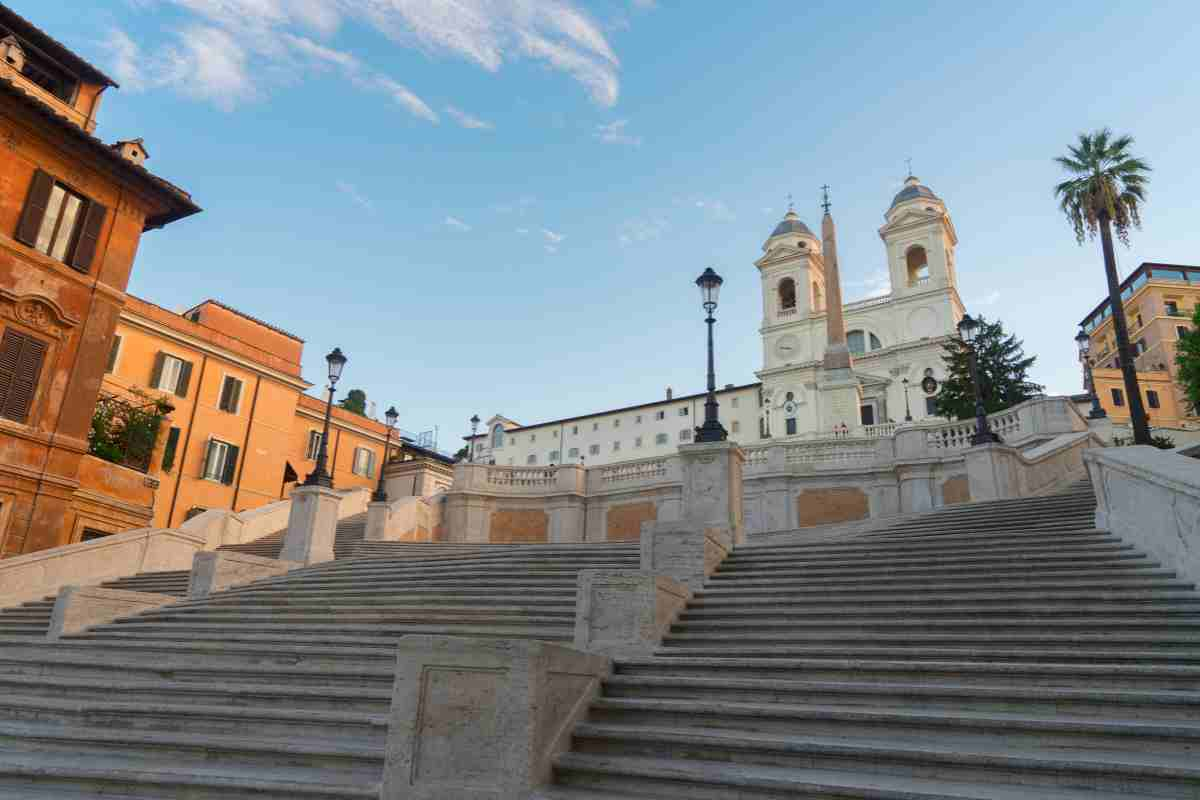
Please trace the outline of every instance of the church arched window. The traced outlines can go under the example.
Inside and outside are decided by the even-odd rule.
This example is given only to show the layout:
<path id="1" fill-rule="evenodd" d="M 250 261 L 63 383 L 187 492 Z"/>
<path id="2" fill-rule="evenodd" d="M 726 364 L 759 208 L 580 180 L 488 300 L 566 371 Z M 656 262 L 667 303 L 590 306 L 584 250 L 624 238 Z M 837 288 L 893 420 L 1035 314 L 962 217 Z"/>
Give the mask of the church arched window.
<path id="1" fill-rule="evenodd" d="M 793 278 L 788 277 L 780 281 L 778 288 L 780 310 L 791 310 L 796 308 L 796 285 Z"/>
<path id="2" fill-rule="evenodd" d="M 919 245 L 914 245 L 908 249 L 905 256 L 909 286 L 914 286 L 929 278 L 928 258 L 925 248 Z"/>
<path id="3" fill-rule="evenodd" d="M 501 425 L 497 424 L 493 429 L 492 438 L 492 448 L 498 448 L 503 446 L 504 436 L 504 431 Z"/>
<path id="4" fill-rule="evenodd" d="M 850 352 L 855 355 L 861 355 L 868 352 L 868 344 L 870 351 L 881 350 L 883 346 L 881 341 L 875 334 L 859 329 L 847 331 L 847 347 Z"/>
<path id="5" fill-rule="evenodd" d="M 872 351 L 880 349 L 884 346 L 876 335 L 870 332 L 869 336 L 869 340 L 870 348 Z"/>

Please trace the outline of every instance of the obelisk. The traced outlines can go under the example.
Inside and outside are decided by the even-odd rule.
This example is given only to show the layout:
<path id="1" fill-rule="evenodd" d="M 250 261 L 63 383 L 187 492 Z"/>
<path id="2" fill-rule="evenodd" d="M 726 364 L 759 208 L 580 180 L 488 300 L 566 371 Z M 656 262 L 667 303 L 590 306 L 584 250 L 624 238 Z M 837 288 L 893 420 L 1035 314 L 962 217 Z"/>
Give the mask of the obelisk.
<path id="1" fill-rule="evenodd" d="M 836 242 L 836 228 L 830 212 L 828 185 L 823 187 L 822 245 L 825 283 L 827 340 L 818 387 L 819 396 L 821 435 L 831 435 L 841 430 L 852 431 L 860 426 L 861 419 L 861 387 L 853 371 L 852 359 L 847 346 Z"/>

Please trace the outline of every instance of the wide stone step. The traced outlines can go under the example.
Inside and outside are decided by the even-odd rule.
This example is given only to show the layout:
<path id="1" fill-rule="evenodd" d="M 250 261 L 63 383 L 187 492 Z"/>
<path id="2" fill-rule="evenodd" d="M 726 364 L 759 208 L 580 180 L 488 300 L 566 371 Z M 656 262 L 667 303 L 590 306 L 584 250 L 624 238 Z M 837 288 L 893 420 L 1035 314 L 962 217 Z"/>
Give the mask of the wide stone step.
<path id="1" fill-rule="evenodd" d="M 1054 641 L 1062 637 L 1075 642 L 1079 636 L 1104 635 L 1115 631 L 1122 634 L 1111 641 L 1160 641 L 1162 633 L 1194 634 L 1183 641 L 1200 642 L 1200 611 L 1193 611 L 1188 616 L 1155 614 L 1116 615 L 1111 610 L 1092 615 L 1056 610 L 1049 613 L 1008 616 L 971 614 L 949 615 L 942 610 L 878 615 L 872 613 L 828 615 L 812 614 L 807 617 L 780 614 L 773 618 L 749 617 L 713 620 L 687 615 L 671 628 L 671 640 L 690 641 L 713 638 L 723 641 L 730 633 L 781 642 L 878 632 L 878 641 L 888 641 L 890 636 L 912 635 L 955 636 L 958 641 L 971 641 L 973 637 L 1008 637 L 1038 631 L 1046 633 L 1045 640 Z M 1137 638 L 1129 638 L 1137 634 L 1146 634 Z"/>
<path id="2" fill-rule="evenodd" d="M 0 728 L 34 720 L 41 730 L 57 725 L 68 729 L 93 728 L 124 732 L 162 732 L 166 734 L 217 734 L 240 735 L 252 730 L 254 735 L 288 739 L 334 739 L 343 743 L 357 742 L 367 747 L 382 747 L 387 729 L 387 714 L 370 714 L 359 712 L 246 706 L 157 703 L 146 701 L 85 700 L 43 697 L 8 697 L 0 697 Z"/>
<path id="3" fill-rule="evenodd" d="M 403 611 L 410 608 L 421 609 L 432 605 L 448 607 L 476 607 L 497 604 L 501 606 L 517 605 L 541 608 L 573 608 L 576 593 L 574 589 L 539 590 L 514 593 L 471 592 L 469 588 L 452 592 L 438 593 L 384 591 L 341 592 L 333 596 L 310 592 L 290 594 L 280 593 L 247 597 L 225 593 L 213 595 L 208 598 L 172 604 L 171 609 L 250 607 L 262 609 L 294 607 L 299 608 L 335 609 L 340 607 L 363 608 L 387 607 Z"/>
<path id="4" fill-rule="evenodd" d="M 711 583 L 774 581 L 807 577 L 853 576 L 871 577 L 875 576 L 892 577 L 903 576 L 932 577 L 952 572 L 955 578 L 982 575 L 1004 575 L 1019 571 L 1027 574 L 1048 572 L 1061 573 L 1066 567 L 1078 571 L 1103 569 L 1130 570 L 1158 567 L 1159 563 L 1140 553 L 1128 553 L 1067 557 L 1063 558 L 1049 557 L 1023 558 L 1012 556 L 996 559 L 966 559 L 942 565 L 935 563 L 899 564 L 890 562 L 784 566 L 752 570 L 720 569 L 709 578 Z"/>
<path id="5" fill-rule="evenodd" d="M 840 770 L 778 767 L 733 763 L 725 759 L 717 760 L 645 758 L 568 752 L 555 760 L 556 785 L 538 791 L 532 800 L 619 800 L 631 798 L 682 798 L 686 800 L 779 800 L 785 798 L 875 800 L 1032 800 L 1028 787 L 1016 785 L 982 784 L 977 781 L 953 781 L 924 776 L 883 775 L 848 769 Z M 1128 800 L 1128 793 L 1040 786 L 1036 795 L 1039 800 Z"/>
<path id="6" fill-rule="evenodd" d="M 942 542 L 893 542 L 889 540 L 878 541 L 867 538 L 825 541 L 786 545 L 764 545 L 751 543 L 740 547 L 725 562 L 768 562 L 812 559 L 841 556 L 851 557 L 892 554 L 896 555 L 949 554 L 977 552 L 1004 552 L 1027 549 L 1051 549 L 1060 547 L 1130 546 L 1113 534 L 1091 528 L 1071 532 L 1057 530 L 1035 537 L 981 538 L 953 545 Z"/>
<path id="7" fill-rule="evenodd" d="M 964 594 L 957 597 L 929 597 L 919 596 L 849 599 L 829 599 L 813 598 L 791 602 L 766 599 L 733 600 L 724 598 L 695 601 L 680 615 L 681 620 L 694 621 L 725 619 L 732 620 L 831 618 L 855 618 L 885 619 L 915 615 L 928 618 L 955 618 L 979 615 L 982 619 L 997 616 L 1044 616 L 1110 614 L 1124 616 L 1190 615 L 1200 613 L 1200 597 L 1193 592 L 1131 593 L 1124 596 L 1119 593 L 1065 593 L 1030 593 L 1026 598 L 1003 594 Z"/>
<path id="8" fill-rule="evenodd" d="M 1000 739 L 1009 748 L 1058 750 L 1072 748 L 1183 756 L 1195 753 L 1200 741 L 1200 725 L 1192 721 L 1095 719 L 1062 714 L 1050 719 L 1009 712 L 920 709 L 870 708 L 829 704 L 788 705 L 781 703 L 758 703 L 713 699 L 605 698 L 595 700 L 588 715 L 590 724 L 645 728 L 737 731 L 793 737 L 823 737 L 883 739 L 969 748 L 993 746 Z"/>
<path id="9" fill-rule="evenodd" d="M 898 563 L 955 563 L 966 558 L 1015 556 L 1023 558 L 1033 558 L 1040 554 L 1063 556 L 1070 554 L 1103 554 L 1135 551 L 1133 545 L 1104 539 L 1076 543 L 1060 539 L 1054 542 L 1040 540 L 1036 545 L 1004 544 L 989 547 L 985 545 L 955 548 L 930 547 L 923 550 L 901 549 L 856 550 L 832 549 L 828 552 L 764 556 L 755 556 L 753 552 L 735 551 L 720 566 L 721 570 L 767 569 L 777 567 L 831 564 L 857 564 L 888 560 Z"/>
<path id="10" fill-rule="evenodd" d="M 791 680 L 662 675 L 633 675 L 615 674 L 604 680 L 604 696 L 610 698 L 672 699 L 700 702 L 739 702 L 793 705 L 827 705 L 916 710 L 944 709 L 954 711 L 1015 712 L 1045 718 L 1056 718 L 1061 714 L 1089 717 L 1154 720 L 1180 720 L 1194 723 L 1200 719 L 1200 693 L 1171 690 L 1120 690 L 1008 684 L 974 685 L 950 682 Z"/>
<path id="11" fill-rule="evenodd" d="M 945 600 L 949 602 L 1011 602 L 1015 600 L 1088 600 L 1092 598 L 1126 598 L 1186 600 L 1195 597 L 1192 583 L 1187 581 L 1159 579 L 1134 579 L 1128 580 L 1089 579 L 1073 582 L 1063 581 L 1021 582 L 999 581 L 979 582 L 973 585 L 945 584 L 871 586 L 812 587 L 798 586 L 781 589 L 760 586 L 752 589 L 704 588 L 692 600 L 696 607 L 717 605 L 726 606 L 799 603 L 803 604 L 824 603 L 935 603 Z"/>
<path id="12" fill-rule="evenodd" d="M 1185 642 L 1160 645 L 1150 642 L 1122 647 L 1103 639 L 1074 642 L 1075 637 L 1065 637 L 1055 640 L 1038 640 L 1031 637 L 975 639 L 956 647 L 965 639 L 947 638 L 925 642 L 914 634 L 890 644 L 871 644 L 884 638 L 879 636 L 862 637 L 856 641 L 842 640 L 804 644 L 747 641 L 741 640 L 731 643 L 676 645 L 673 637 L 657 651 L 665 657 L 718 657 L 732 652 L 747 658 L 797 658 L 808 657 L 831 658 L 906 659 L 917 661 L 960 659 L 970 661 L 1071 663 L 1082 662 L 1193 665 L 1200 665 L 1200 649 Z"/>
<path id="13" fill-rule="evenodd" d="M 184 623 L 149 623 L 142 625 L 116 625 L 99 627 L 82 634 L 70 637 L 71 641 L 92 641 L 135 640 L 143 643 L 168 641 L 221 642 L 254 644 L 293 643 L 315 646 L 349 645 L 364 648 L 394 648 L 395 642 L 402 636 L 419 634 L 492 638 L 508 637 L 562 641 L 574 638 L 574 626 L 532 624 L 476 625 L 468 624 L 384 626 L 358 625 L 299 624 L 275 625 L 208 625 Z"/>
<path id="14" fill-rule="evenodd" d="M 709 760 L 729 758 L 743 764 L 786 767 L 842 769 L 917 777 L 932 773 L 947 779 L 1018 784 L 1029 788 L 1058 786 L 1116 791 L 1136 786 L 1139 792 L 1170 797 L 1192 797 L 1200 787 L 1200 764 L 1188 755 L 1077 749 L 1028 749 L 996 742 L 991 746 L 960 747 L 930 743 L 813 736 L 801 737 L 749 732 L 584 724 L 575 729 L 575 750 L 584 753 L 672 758 L 684 750 L 690 759 Z"/>
<path id="15" fill-rule="evenodd" d="M 0 641 L 0 672 L 11 659 L 20 661 L 30 656 L 40 659 L 57 656 L 81 655 L 98 661 L 116 658 L 168 660 L 175 656 L 203 661 L 206 666 L 224 663 L 239 665 L 250 663 L 285 665 L 301 664 L 308 665 L 373 667 L 378 666 L 395 667 L 395 645 L 384 642 L 356 647 L 315 645 L 304 643 L 273 642 L 267 646 L 252 641 L 158 640 L 148 637 L 123 636 L 117 632 L 105 635 L 88 633 L 67 637 L 53 643 L 33 643 L 22 640 Z"/>
<path id="16" fill-rule="evenodd" d="M 31 725 L 15 726 L 0 726 L 0 786 L 10 787 L 22 780 L 40 788 L 68 788 L 101 787 L 105 797 L 108 791 L 141 797 L 278 797 L 368 797 L 361 789 L 373 789 L 377 796 L 383 756 L 382 748 L 371 748 L 358 743 L 343 745 L 333 742 L 275 742 L 265 739 L 155 733 L 146 734 L 89 729 L 57 731 Z M 199 795 L 192 787 L 201 787 Z"/>
<path id="17" fill-rule="evenodd" d="M 1155 588 L 1193 589 L 1192 582 L 1176 580 L 1174 571 L 1160 569 L 1138 568 L 1125 570 L 1111 569 L 1107 570 L 1049 571 L 1033 574 L 1015 571 L 982 575 L 946 575 L 878 577 L 866 583 L 860 577 L 838 576 L 815 577 L 808 580 L 742 581 L 735 583 L 708 582 L 702 591 L 705 597 L 726 596 L 748 596 L 765 593 L 776 594 L 827 593 L 834 589 L 857 589 L 858 593 L 962 591 L 966 588 L 977 590 L 1015 589 L 1022 590 L 1053 588 L 1102 588 L 1114 586 L 1146 589 Z"/>
<path id="18" fill-rule="evenodd" d="M 214 673 L 212 682 L 160 679 L 149 673 L 116 679 L 109 675 L 99 678 L 32 675 L 0 675 L 0 697 L 41 697 L 78 700 L 95 700 L 111 702 L 213 706 L 251 707 L 318 710 L 386 714 L 390 708 L 391 690 L 382 675 L 376 685 L 364 686 L 349 678 L 336 685 L 310 686 L 273 671 L 276 681 L 271 685 L 251 683 L 230 683 L 225 670 Z M 290 679 L 283 682 L 277 681 L 281 677 Z"/>
<path id="19" fill-rule="evenodd" d="M 574 625 L 574 605 L 561 603 L 556 605 L 497 606 L 442 606 L 431 608 L 415 605 L 378 607 L 350 604 L 287 606 L 261 606 L 256 604 L 173 607 L 145 612 L 118 621 L 125 623 L 172 620 L 195 622 L 246 622 L 302 620 L 307 623 L 324 622 L 368 623 L 403 623 L 444 621 L 449 624 L 472 620 L 486 620 L 561 623 L 565 620 Z"/>
<path id="20" fill-rule="evenodd" d="M 716 677 L 783 680 L 946 681 L 969 685 L 1019 684 L 1031 686 L 1050 686 L 1165 689 L 1191 691 L 1200 690 L 1200 667 L 1193 665 L 1088 661 L 1078 662 L 1061 662 L 954 659 L 932 660 L 885 658 L 852 658 L 844 656 L 795 658 L 709 656 L 678 657 L 660 656 L 644 659 L 623 659 L 615 662 L 614 671 L 618 674 L 635 676 Z"/>

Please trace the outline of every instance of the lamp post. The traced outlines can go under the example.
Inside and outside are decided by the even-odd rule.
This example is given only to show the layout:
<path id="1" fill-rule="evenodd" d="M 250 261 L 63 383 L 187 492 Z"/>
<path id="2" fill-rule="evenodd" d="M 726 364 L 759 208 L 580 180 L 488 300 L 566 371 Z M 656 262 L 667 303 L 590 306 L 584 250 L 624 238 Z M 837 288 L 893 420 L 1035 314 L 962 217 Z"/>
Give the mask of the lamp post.
<path id="1" fill-rule="evenodd" d="M 694 282 L 701 289 L 702 305 L 707 315 L 706 319 L 708 335 L 707 364 L 707 396 L 705 404 L 705 419 L 703 425 L 696 429 L 695 442 L 717 442 L 726 441 L 728 434 L 718 420 L 718 405 L 715 393 L 715 379 L 713 329 L 715 321 L 713 313 L 718 303 L 719 290 L 724 280 L 710 267 Z"/>
<path id="2" fill-rule="evenodd" d="M 1090 337 L 1081 329 L 1075 338 L 1081 359 L 1084 365 L 1086 385 L 1089 391 L 1092 408 L 1088 415 L 1089 419 L 1101 419 L 1107 416 L 1106 412 L 1101 406 L 1094 382 L 1093 367 L 1090 355 Z"/>
<path id="3" fill-rule="evenodd" d="M 333 488 L 332 478 L 327 470 L 327 446 L 332 406 L 336 384 L 348 359 L 339 348 L 335 347 L 326 357 L 329 381 L 327 405 L 324 422 L 315 468 L 307 477 L 304 486 L 322 486 L 328 488 Z"/>
<path id="4" fill-rule="evenodd" d="M 390 439 L 398 419 L 399 413 L 392 405 L 385 413 L 385 417 L 387 424 L 384 453 L 379 472 L 378 484 L 370 499 L 374 502 L 386 502 L 388 498 L 384 481 L 384 474 L 388 460 L 390 448 Z"/>
<path id="5" fill-rule="evenodd" d="M 976 431 L 971 440 L 971 445 L 976 445 L 1000 442 L 1000 437 L 989 429 L 984 407 L 981 384 L 979 379 L 978 358 L 977 351 L 975 347 L 975 339 L 980 327 L 979 321 L 965 314 L 957 327 L 963 342 L 967 345 L 968 351 L 970 375 L 974 390 L 976 425 Z"/>
<path id="6" fill-rule="evenodd" d="M 471 424 L 471 437 L 469 441 L 468 454 L 468 462 L 473 464 L 476 446 L 475 438 L 480 419 L 476 413 L 469 420 Z"/>
<path id="7" fill-rule="evenodd" d="M 907 422 L 911 422 L 912 418 L 910 409 L 909 392 L 909 381 L 907 377 L 902 379 L 904 391 L 906 409 L 905 420 Z"/>

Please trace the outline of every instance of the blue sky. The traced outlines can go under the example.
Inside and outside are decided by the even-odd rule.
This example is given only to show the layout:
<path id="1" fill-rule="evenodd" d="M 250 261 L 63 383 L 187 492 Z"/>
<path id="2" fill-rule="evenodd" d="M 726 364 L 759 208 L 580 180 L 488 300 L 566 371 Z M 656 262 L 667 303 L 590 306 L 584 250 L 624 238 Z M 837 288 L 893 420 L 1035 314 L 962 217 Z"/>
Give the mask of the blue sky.
<path id="1" fill-rule="evenodd" d="M 1051 160 L 1081 131 L 1106 126 L 1136 136 L 1136 149 L 1155 166 L 1143 228 L 1118 255 L 1124 272 L 1144 261 L 1200 263 L 1200 228 L 1195 219 L 1198 27 L 1194 3 L 1111 4 L 1091 2 L 964 4 L 509 0 L 444 0 L 11 0 L 15 9 L 114 74 L 123 87 L 106 95 L 98 134 L 107 139 L 144 136 L 153 170 L 192 191 L 205 213 L 144 237 L 129 290 L 169 308 L 183 308 L 211 295 L 306 338 L 305 375 L 316 382 L 323 373 L 323 354 L 337 344 L 350 356 L 341 388 L 362 387 L 382 408 L 394 403 L 407 430 L 440 427 L 442 446 L 452 446 L 472 414 L 505 413 L 525 423 L 655 399 L 670 384 L 679 393 L 699 391 L 704 377 L 702 316 L 693 279 L 708 265 L 726 277 L 718 319 L 718 381 L 750 382 L 759 363 L 759 279 L 752 263 L 792 192 L 800 216 L 816 227 L 820 184 L 831 183 L 847 301 L 878 293 L 886 261 L 876 230 L 911 156 L 915 173 L 945 199 L 958 231 L 960 292 L 969 311 L 1001 319 L 1039 359 L 1033 376 L 1055 392 L 1076 392 L 1075 325 L 1105 293 L 1098 243 L 1077 246 L 1051 195 L 1059 174 Z"/>

